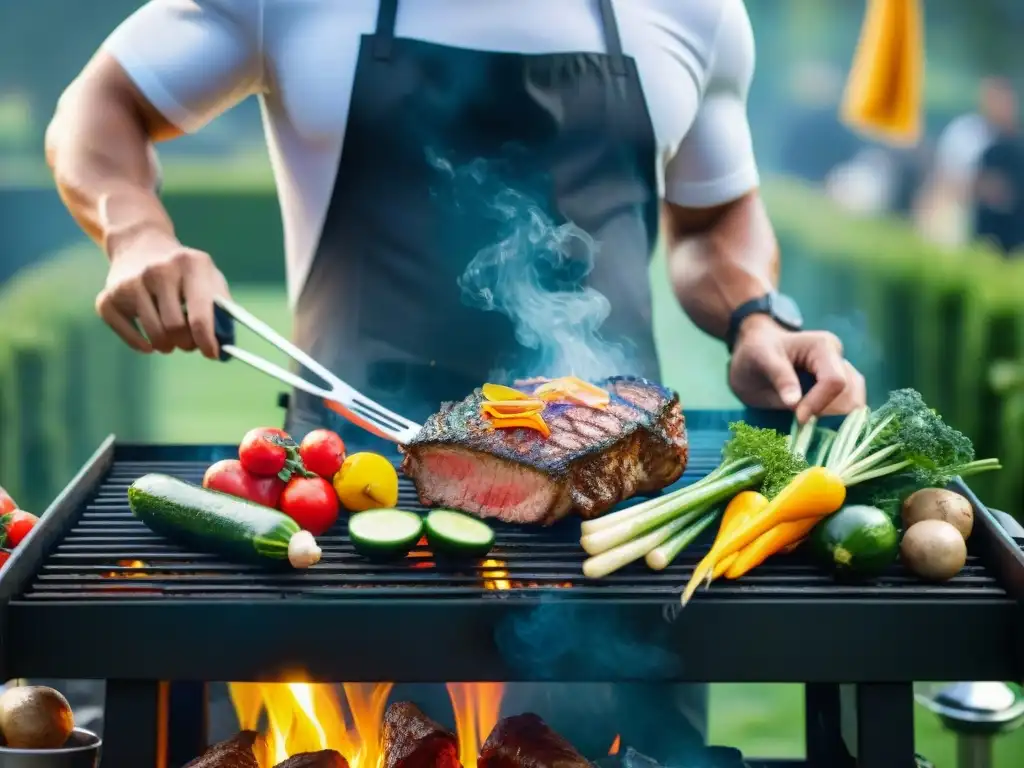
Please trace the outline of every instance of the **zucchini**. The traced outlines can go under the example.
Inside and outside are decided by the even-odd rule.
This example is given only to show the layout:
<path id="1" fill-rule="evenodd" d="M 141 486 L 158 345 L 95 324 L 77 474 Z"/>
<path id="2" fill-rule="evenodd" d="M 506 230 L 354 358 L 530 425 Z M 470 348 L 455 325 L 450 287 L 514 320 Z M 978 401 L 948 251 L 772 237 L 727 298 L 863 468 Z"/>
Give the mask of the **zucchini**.
<path id="1" fill-rule="evenodd" d="M 356 551 L 370 559 L 389 559 L 405 557 L 423 535 L 423 522 L 420 516 L 412 512 L 389 508 L 368 510 L 356 513 L 350 516 L 348 526 L 349 537 Z"/>
<path id="2" fill-rule="evenodd" d="M 812 531 L 809 542 L 816 559 L 838 576 L 870 577 L 884 570 L 895 561 L 899 553 L 900 540 L 899 533 L 891 517 L 879 508 L 863 505 L 850 505 L 842 508 L 819 523 Z"/>
<path id="3" fill-rule="evenodd" d="M 321 551 L 312 535 L 302 530 L 296 522 L 281 512 L 222 493 L 203 488 L 163 474 L 147 474 L 134 482 L 128 489 L 128 499 L 132 513 L 154 532 L 175 542 L 202 552 L 209 552 L 247 561 L 268 564 L 286 561 L 296 568 L 307 568 L 320 560 Z"/>
<path id="4" fill-rule="evenodd" d="M 425 524 L 428 543 L 435 554 L 456 557 L 475 558 L 482 557 L 490 551 L 495 541 L 494 531 L 484 522 L 463 513 L 445 509 L 436 509 L 428 514 Z"/>

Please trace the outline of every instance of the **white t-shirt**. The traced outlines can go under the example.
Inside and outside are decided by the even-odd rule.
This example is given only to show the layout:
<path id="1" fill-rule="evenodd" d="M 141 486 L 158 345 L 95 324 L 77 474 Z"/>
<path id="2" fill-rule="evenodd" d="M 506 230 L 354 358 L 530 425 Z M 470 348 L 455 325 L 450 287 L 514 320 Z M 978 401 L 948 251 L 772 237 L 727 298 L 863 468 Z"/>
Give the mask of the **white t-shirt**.
<path id="1" fill-rule="evenodd" d="M 985 119 L 979 114 L 969 113 L 955 118 L 941 133 L 937 142 L 934 162 L 936 171 L 949 181 L 966 186 L 973 182 L 981 157 L 994 140 L 995 132 Z"/>
<path id="2" fill-rule="evenodd" d="M 104 44 L 156 109 L 179 128 L 192 133 L 249 95 L 258 94 L 283 214 L 289 295 L 296 301 L 310 268 L 331 194 L 342 145 L 360 38 L 375 31 L 378 0 L 150 0 L 117 28 Z M 624 51 L 636 60 L 657 139 L 661 191 L 666 200 L 688 207 L 706 207 L 734 200 L 757 186 L 758 177 L 746 114 L 747 93 L 754 69 L 754 39 L 743 0 L 613 0 Z M 597 0 L 400 0 L 395 35 L 451 46 L 528 54 L 605 51 Z"/>

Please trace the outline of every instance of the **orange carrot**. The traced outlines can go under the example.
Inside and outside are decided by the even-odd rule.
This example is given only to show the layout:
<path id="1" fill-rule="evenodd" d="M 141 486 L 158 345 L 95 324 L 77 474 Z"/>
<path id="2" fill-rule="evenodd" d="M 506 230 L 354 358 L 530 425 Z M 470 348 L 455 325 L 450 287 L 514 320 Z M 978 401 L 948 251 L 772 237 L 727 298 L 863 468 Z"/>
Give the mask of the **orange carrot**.
<path id="1" fill-rule="evenodd" d="M 806 537 L 820 520 L 817 516 L 777 526 L 761 536 L 741 551 L 726 572 L 726 578 L 736 579 L 761 564 L 770 557 Z"/>
<path id="2" fill-rule="evenodd" d="M 769 500 L 757 491 L 747 490 L 736 495 L 729 503 L 723 513 L 722 519 L 713 547 L 730 531 L 764 509 L 769 504 Z M 716 566 L 712 579 L 717 579 L 725 572 L 738 555 L 731 555 Z"/>
<path id="3" fill-rule="evenodd" d="M 486 401 L 481 402 L 480 409 L 482 415 L 498 418 L 504 418 L 543 412 L 546 404 L 540 400 L 526 399 L 528 400 Z"/>
<path id="4" fill-rule="evenodd" d="M 528 413 L 521 415 L 499 418 L 488 416 L 484 417 L 492 428 L 501 429 L 528 428 L 539 432 L 545 437 L 550 436 L 550 428 L 544 420 L 540 413 Z"/>
<path id="5" fill-rule="evenodd" d="M 820 519 L 839 509 L 845 499 L 846 490 L 839 476 L 823 467 L 813 466 L 796 475 L 765 508 L 745 522 L 726 532 L 696 568 L 682 596 L 682 604 L 687 603 L 701 582 L 713 573 L 718 563 L 730 555 L 740 551 L 777 525 L 813 518 Z"/>

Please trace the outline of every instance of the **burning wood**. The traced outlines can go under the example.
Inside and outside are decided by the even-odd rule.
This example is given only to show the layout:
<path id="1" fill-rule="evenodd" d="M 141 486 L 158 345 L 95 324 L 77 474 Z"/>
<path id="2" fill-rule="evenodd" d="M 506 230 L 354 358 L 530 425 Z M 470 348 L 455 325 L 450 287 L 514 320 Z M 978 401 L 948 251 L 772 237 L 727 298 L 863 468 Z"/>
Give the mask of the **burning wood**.
<path id="1" fill-rule="evenodd" d="M 233 738 L 210 747 L 204 754 L 187 764 L 184 768 L 259 768 L 253 748 L 260 735 L 253 731 L 242 731 Z"/>
<path id="2" fill-rule="evenodd" d="M 397 702 L 389 706 L 385 714 L 381 742 L 382 768 L 461 768 L 458 751 L 458 740 L 455 734 L 429 718 L 411 702 Z"/>
<path id="3" fill-rule="evenodd" d="M 592 764 L 576 751 L 570 743 L 554 731 L 538 715 L 526 713 L 500 720 L 482 747 L 477 768 L 591 768 Z"/>

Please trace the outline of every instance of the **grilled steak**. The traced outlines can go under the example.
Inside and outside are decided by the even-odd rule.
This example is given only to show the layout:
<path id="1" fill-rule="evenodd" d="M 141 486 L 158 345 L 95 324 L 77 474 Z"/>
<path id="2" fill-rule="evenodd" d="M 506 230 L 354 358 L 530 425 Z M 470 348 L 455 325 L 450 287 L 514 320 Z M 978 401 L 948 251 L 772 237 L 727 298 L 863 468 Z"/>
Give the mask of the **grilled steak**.
<path id="1" fill-rule="evenodd" d="M 341 754 L 334 750 L 328 750 L 313 752 L 299 753 L 278 764 L 273 768 L 349 768 L 349 764 Z"/>
<path id="2" fill-rule="evenodd" d="M 632 495 L 659 490 L 680 478 L 686 466 L 688 448 L 684 420 L 676 393 L 639 378 L 616 377 L 597 383 L 611 394 L 611 402 L 603 409 L 563 403 L 548 404 L 542 415 L 552 434 L 548 436 L 529 428 L 495 429 L 479 414 L 483 394 L 479 389 L 461 402 L 447 403 L 427 421 L 419 435 L 404 448 L 403 472 L 413 479 L 422 502 L 428 506 L 443 506 L 506 522 L 550 524 L 574 511 L 585 518 L 597 517 Z M 519 390 L 529 393 L 541 383 L 537 380 L 517 383 Z"/>
<path id="3" fill-rule="evenodd" d="M 206 750 L 201 756 L 186 764 L 185 768 L 260 768 L 252 749 L 259 734 L 252 731 L 242 731 L 232 738 L 214 745 Z"/>
<path id="4" fill-rule="evenodd" d="M 478 768 L 593 768 L 592 764 L 577 752 L 569 742 L 556 733 L 536 714 L 528 713 L 499 720 L 481 749 Z"/>
<path id="5" fill-rule="evenodd" d="M 428 717 L 415 705 L 410 702 L 397 702 L 390 705 L 385 713 L 381 737 L 380 750 L 383 757 L 382 768 L 462 768 L 458 757 L 458 742 L 455 735 Z"/>

